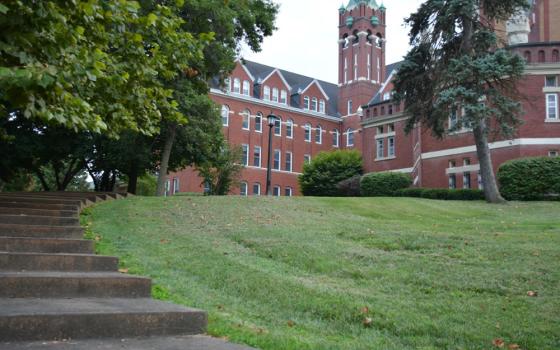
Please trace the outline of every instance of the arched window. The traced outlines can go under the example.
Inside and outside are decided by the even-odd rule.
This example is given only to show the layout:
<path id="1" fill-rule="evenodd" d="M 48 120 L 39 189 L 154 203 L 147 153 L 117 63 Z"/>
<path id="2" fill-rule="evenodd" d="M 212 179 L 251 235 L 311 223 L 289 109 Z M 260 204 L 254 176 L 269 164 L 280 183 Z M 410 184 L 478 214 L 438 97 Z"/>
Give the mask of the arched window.
<path id="1" fill-rule="evenodd" d="M 304 140 L 307 142 L 311 142 L 311 125 L 308 123 L 306 123 L 304 127 Z"/>
<path id="2" fill-rule="evenodd" d="M 559 50 L 556 50 L 556 49 L 552 51 L 552 62 L 560 62 L 560 57 Z"/>
<path id="3" fill-rule="evenodd" d="M 322 136 L 323 130 L 320 124 L 316 128 L 315 138 L 315 142 L 318 144 L 322 144 Z"/>
<path id="4" fill-rule="evenodd" d="M 540 63 L 544 63 L 546 61 L 546 57 L 545 52 L 544 50 L 540 50 L 538 53 L 538 62 Z"/>
<path id="5" fill-rule="evenodd" d="M 527 63 L 531 63 L 532 59 L 532 57 L 530 56 L 532 56 L 530 51 L 525 51 L 524 56 L 525 59 Z"/>
<path id="6" fill-rule="evenodd" d="M 352 128 L 348 128 L 346 134 L 346 145 L 347 147 L 351 147 L 354 146 L 354 131 Z"/>
<path id="7" fill-rule="evenodd" d="M 245 80 L 243 82 L 243 95 L 250 95 L 250 85 L 249 81 Z"/>
<path id="8" fill-rule="evenodd" d="M 270 96 L 271 90 L 270 92 L 270 87 L 265 85 L 263 91 L 263 93 L 264 97 L 263 95 L 264 100 L 268 100 L 268 102 L 271 98 L 271 94 Z"/>
<path id="9" fill-rule="evenodd" d="M 309 110 L 310 106 L 310 100 L 309 96 L 304 96 L 304 108 L 305 110 Z"/>
<path id="10" fill-rule="evenodd" d="M 282 122 L 281 117 L 278 116 L 274 121 L 274 134 L 277 136 L 281 136 L 281 134 L 282 126 L 281 128 Z"/>
<path id="11" fill-rule="evenodd" d="M 332 143 L 333 147 L 339 148 L 339 142 L 340 134 L 338 130 L 339 129 L 334 129 L 332 133 Z"/>
<path id="12" fill-rule="evenodd" d="M 240 187 L 240 195 L 243 196 L 247 196 L 248 194 L 248 186 L 247 182 L 241 182 Z"/>
<path id="13" fill-rule="evenodd" d="M 349 43 L 348 42 L 348 34 L 344 34 L 342 39 L 345 41 L 342 43 L 343 48 L 347 48 Z"/>
<path id="14" fill-rule="evenodd" d="M 367 32 L 367 41 L 369 44 L 373 44 L 373 38 L 372 33 L 369 29 Z"/>
<path id="15" fill-rule="evenodd" d="M 228 126 L 229 124 L 229 113 L 230 111 L 228 106 L 227 105 L 223 105 L 221 109 L 222 125 L 224 126 Z"/>
<path id="16" fill-rule="evenodd" d="M 279 90 L 277 88 L 273 88 L 272 91 L 272 101 L 277 102 L 279 101 Z"/>
<path id="17" fill-rule="evenodd" d="M 233 92 L 238 94 L 241 93 L 241 84 L 240 79 L 236 78 L 234 79 L 233 88 Z"/>
<path id="18" fill-rule="evenodd" d="M 353 40 L 353 44 L 357 44 L 359 43 L 359 39 L 358 30 L 354 30 L 352 36 L 353 34 L 354 39 Z"/>
<path id="19" fill-rule="evenodd" d="M 311 110 L 316 111 L 318 110 L 318 101 L 316 97 L 313 97 L 312 99 Z"/>
<path id="20" fill-rule="evenodd" d="M 262 121 L 263 117 L 261 112 L 258 112 L 255 117 L 255 131 L 258 132 L 262 132 Z"/>
<path id="21" fill-rule="evenodd" d="M 286 137 L 289 138 L 293 138 L 293 134 L 294 130 L 293 127 L 294 123 L 292 119 L 288 119 L 286 122 Z"/>
<path id="22" fill-rule="evenodd" d="M 242 114 L 242 129 L 246 130 L 250 130 L 250 123 L 251 113 L 249 109 L 245 109 Z"/>
<path id="23" fill-rule="evenodd" d="M 376 47 L 381 48 L 383 47 L 383 37 L 381 33 L 377 33 L 376 36 L 377 37 L 376 40 Z"/>
<path id="24" fill-rule="evenodd" d="M 319 102 L 319 112 L 324 114 L 326 111 L 326 109 L 325 100 L 321 99 Z"/>

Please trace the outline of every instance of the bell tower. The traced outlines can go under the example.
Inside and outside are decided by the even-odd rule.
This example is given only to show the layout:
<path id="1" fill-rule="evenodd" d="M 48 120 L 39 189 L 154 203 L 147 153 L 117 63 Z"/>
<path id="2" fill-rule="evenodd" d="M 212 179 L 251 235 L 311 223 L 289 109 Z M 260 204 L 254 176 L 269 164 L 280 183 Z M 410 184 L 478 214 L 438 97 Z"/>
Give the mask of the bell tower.
<path id="1" fill-rule="evenodd" d="M 367 104 L 379 89 L 385 78 L 385 50 L 386 10 L 383 4 L 379 5 L 376 0 L 350 0 L 347 6 L 342 5 L 339 10 L 339 87 L 339 111 L 342 116 L 349 116 L 356 115 L 360 106 Z"/>

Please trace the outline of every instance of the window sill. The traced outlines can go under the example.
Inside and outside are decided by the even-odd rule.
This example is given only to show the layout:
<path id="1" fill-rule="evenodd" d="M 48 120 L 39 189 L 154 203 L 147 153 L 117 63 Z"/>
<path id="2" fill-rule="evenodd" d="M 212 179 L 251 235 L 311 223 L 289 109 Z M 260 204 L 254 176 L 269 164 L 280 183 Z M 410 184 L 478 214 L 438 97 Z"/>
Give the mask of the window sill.
<path id="1" fill-rule="evenodd" d="M 391 160 L 396 159 L 396 156 L 389 156 L 391 157 L 376 158 L 375 160 L 376 162 L 383 161 Z"/>
<path id="2" fill-rule="evenodd" d="M 465 133 L 470 133 L 474 130 L 470 129 L 463 129 L 455 131 L 446 133 L 450 136 L 457 135 L 467 134 Z"/>
<path id="3" fill-rule="evenodd" d="M 546 120 L 545 118 L 545 123 L 560 123 L 560 119 L 556 118 L 557 119 L 548 118 Z"/>

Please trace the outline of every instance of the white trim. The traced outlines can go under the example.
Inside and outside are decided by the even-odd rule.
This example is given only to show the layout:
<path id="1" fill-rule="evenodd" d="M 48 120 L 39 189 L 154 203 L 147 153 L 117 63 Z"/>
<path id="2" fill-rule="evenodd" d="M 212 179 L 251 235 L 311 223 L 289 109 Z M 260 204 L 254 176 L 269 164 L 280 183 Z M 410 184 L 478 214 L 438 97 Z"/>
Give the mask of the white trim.
<path id="1" fill-rule="evenodd" d="M 559 93 L 560 91 L 560 87 L 544 87 L 543 90 L 544 93 Z"/>
<path id="2" fill-rule="evenodd" d="M 263 79 L 261 83 L 263 83 L 271 77 L 274 73 L 278 73 L 280 77 L 286 88 L 290 91 L 292 90 L 291 86 L 289 85 L 279 69 L 277 68 L 275 68 L 271 73 Z"/>
<path id="3" fill-rule="evenodd" d="M 316 84 L 320 90 L 322 94 L 323 94 L 327 101 L 329 100 L 329 96 L 326 93 L 317 79 L 315 79 L 300 93 L 303 94 L 314 84 Z"/>
<path id="4" fill-rule="evenodd" d="M 380 134 L 375 135 L 375 139 L 377 139 L 389 137 L 395 137 L 396 135 L 396 133 L 394 131 L 392 132 Z"/>
<path id="5" fill-rule="evenodd" d="M 303 173 L 295 172 L 290 172 L 282 170 L 271 169 L 271 171 L 277 173 L 281 173 L 295 175 L 300 175 Z M 256 170 L 267 171 L 267 169 L 262 167 L 246 166 L 245 169 L 252 169 Z"/>
<path id="6" fill-rule="evenodd" d="M 408 116 L 403 116 L 403 112 L 399 112 L 399 113 L 391 115 L 379 117 L 371 117 L 365 120 L 361 123 L 363 128 L 365 129 L 379 126 L 384 125 L 391 122 L 396 122 L 406 120 L 410 119 L 409 118 Z"/>
<path id="7" fill-rule="evenodd" d="M 476 172 L 480 171 L 480 165 L 478 164 L 474 164 L 476 165 L 471 165 L 458 167 L 448 168 L 446 170 L 446 175 L 463 173 L 468 172 Z"/>
<path id="8" fill-rule="evenodd" d="M 412 173 L 414 171 L 414 167 L 410 167 L 412 168 L 404 168 L 400 169 L 388 170 L 388 172 L 403 173 Z"/>
<path id="9" fill-rule="evenodd" d="M 262 167 L 262 147 L 260 146 L 254 146 L 253 151 L 253 162 L 254 160 L 254 156 L 256 152 L 255 151 L 257 147 L 259 151 L 259 164 L 258 166 L 259 168 Z M 254 165 L 254 162 L 253 163 Z"/>
<path id="10" fill-rule="evenodd" d="M 286 165 L 286 161 L 288 160 L 288 156 L 289 154 L 290 165 L 290 169 L 284 171 L 292 172 L 293 170 L 293 152 L 289 151 L 286 151 L 285 154 L 286 154 L 285 161 L 284 165 Z"/>
<path id="11" fill-rule="evenodd" d="M 555 93 L 545 94 L 546 108 L 546 119 L 547 121 L 551 121 L 560 120 L 559 111 L 558 96 L 559 95 Z M 549 97 L 554 97 L 554 108 L 556 116 L 553 118 L 550 117 L 550 106 Z"/>
<path id="12" fill-rule="evenodd" d="M 302 109 L 289 106 L 277 103 L 271 101 L 267 101 L 259 99 L 249 96 L 238 94 L 228 94 L 218 89 L 211 88 L 210 93 L 212 94 L 222 96 L 237 100 L 246 101 L 262 106 L 267 107 L 271 107 L 276 109 L 285 111 L 298 113 L 322 119 L 336 122 L 340 122 L 341 118 L 309 110 Z"/>
<path id="13" fill-rule="evenodd" d="M 239 58 L 235 61 L 236 63 L 238 62 L 244 70 L 254 84 L 255 79 L 254 77 L 248 69 L 242 62 L 240 58 Z"/>
<path id="14" fill-rule="evenodd" d="M 379 158 L 375 158 L 376 163 L 377 162 L 382 161 L 392 160 L 396 159 L 396 156 L 389 156 L 387 157 Z"/>
<path id="15" fill-rule="evenodd" d="M 511 140 L 494 142 L 489 144 L 489 149 L 497 149 L 518 146 L 543 145 L 560 145 L 560 138 L 523 138 Z M 421 155 L 422 159 L 429 159 L 461 154 L 468 153 L 472 153 L 476 152 L 476 146 L 472 145 L 472 146 L 461 147 L 448 149 L 439 151 L 428 152 Z"/>

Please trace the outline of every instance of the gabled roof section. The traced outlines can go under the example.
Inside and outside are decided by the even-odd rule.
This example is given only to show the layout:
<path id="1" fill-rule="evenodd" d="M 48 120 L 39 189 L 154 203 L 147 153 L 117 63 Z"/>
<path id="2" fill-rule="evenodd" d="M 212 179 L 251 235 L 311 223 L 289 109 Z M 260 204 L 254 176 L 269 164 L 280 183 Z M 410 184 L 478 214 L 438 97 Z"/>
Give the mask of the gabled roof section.
<path id="1" fill-rule="evenodd" d="M 330 98 L 321 85 L 318 80 L 315 79 L 310 83 L 302 90 L 301 94 L 305 93 L 313 84 L 316 84 L 321 92 L 327 100 L 327 101 L 331 99 Z"/>
<path id="2" fill-rule="evenodd" d="M 252 73 L 248 70 L 246 66 L 241 59 L 237 59 L 235 62 L 240 64 L 241 66 L 250 78 L 252 82 L 255 82 L 255 78 Z"/>
<path id="3" fill-rule="evenodd" d="M 276 68 L 271 72 L 263 79 L 259 83 L 263 84 L 265 81 L 271 77 L 276 73 L 279 75 L 282 81 L 288 89 L 288 90 L 292 90 L 292 88 L 288 82 L 286 80 L 281 71 L 277 68 Z"/>
<path id="4" fill-rule="evenodd" d="M 380 88 L 379 90 L 373 98 L 368 102 L 368 106 L 370 106 L 378 104 L 384 102 L 383 99 L 383 93 L 387 85 L 393 80 L 394 76 L 398 70 L 402 65 L 405 61 L 401 61 L 394 63 L 387 66 L 386 69 L 387 74 L 387 78 Z"/>

